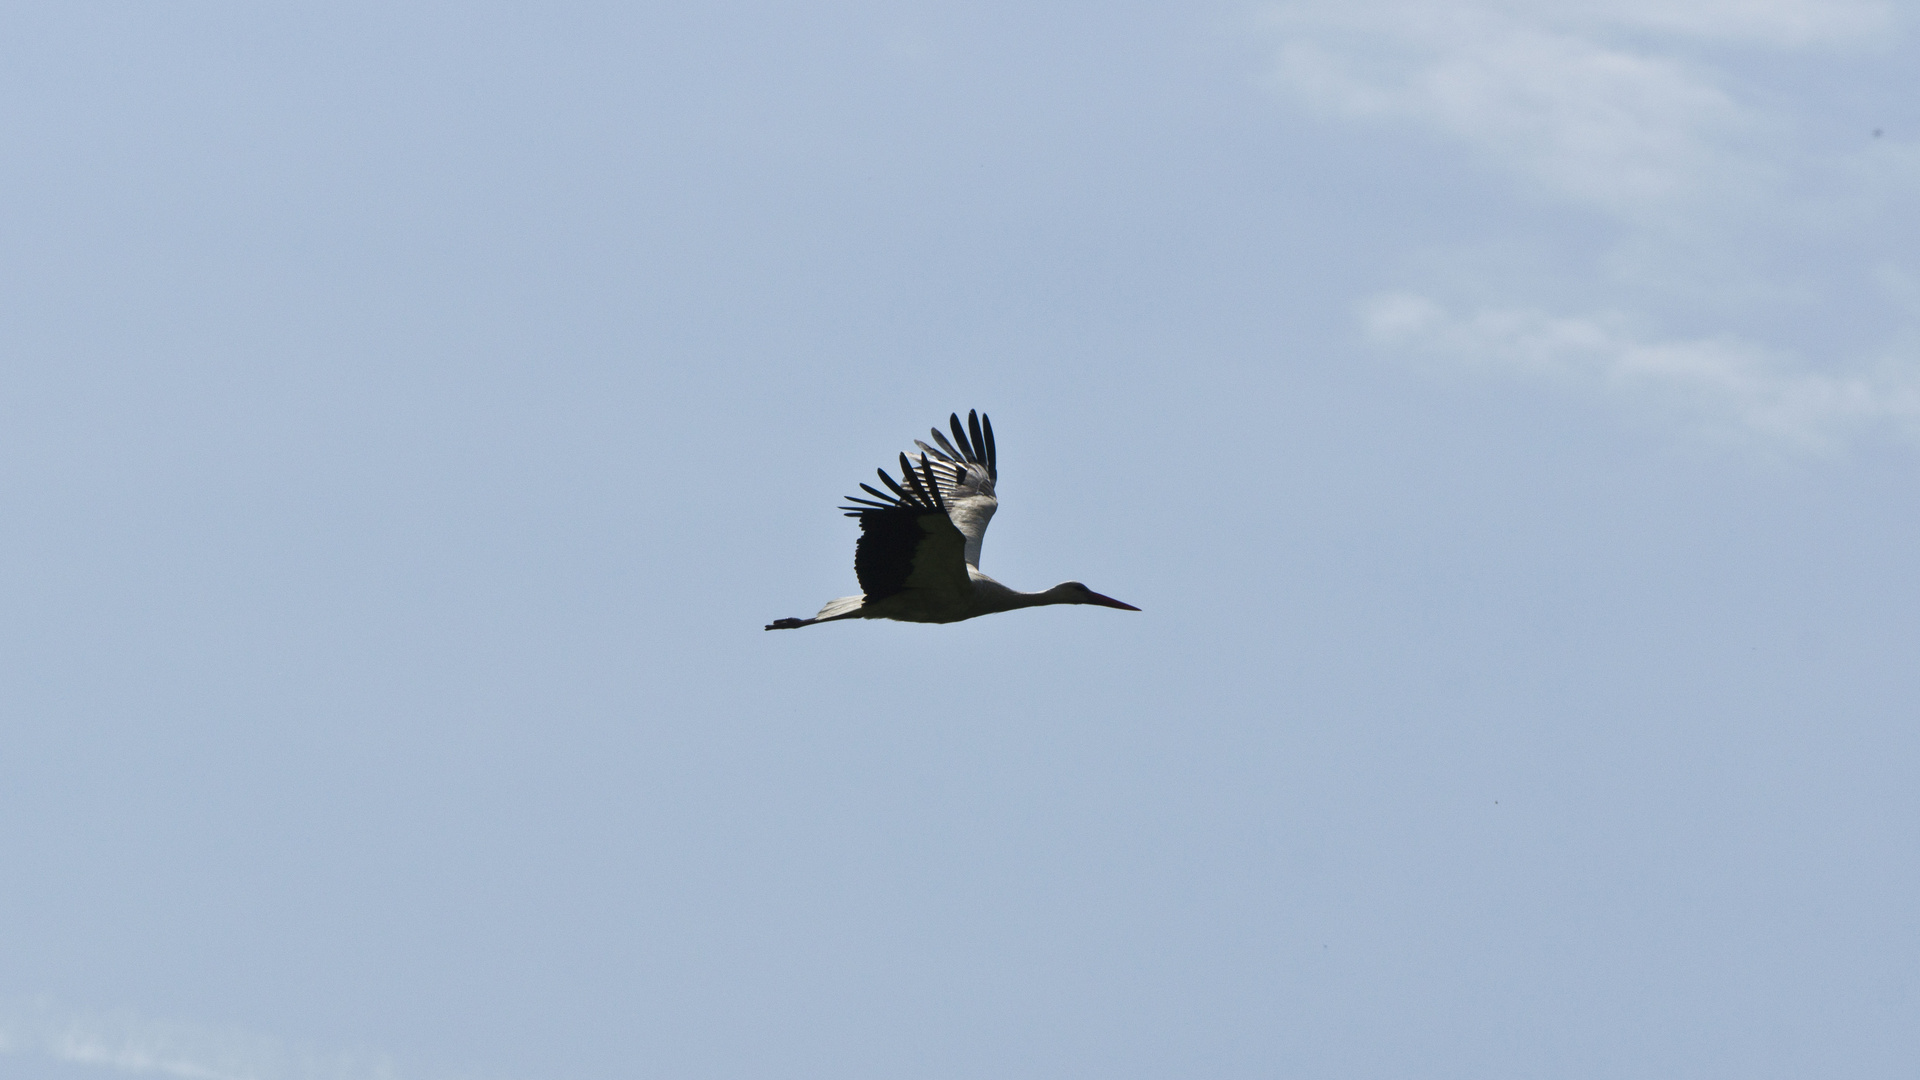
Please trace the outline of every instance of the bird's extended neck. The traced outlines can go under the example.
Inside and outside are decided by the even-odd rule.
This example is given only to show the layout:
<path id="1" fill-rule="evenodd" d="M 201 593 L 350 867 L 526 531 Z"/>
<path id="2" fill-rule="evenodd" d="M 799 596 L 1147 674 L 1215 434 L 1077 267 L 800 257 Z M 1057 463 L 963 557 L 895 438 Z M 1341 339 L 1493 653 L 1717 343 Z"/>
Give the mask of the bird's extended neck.
<path id="1" fill-rule="evenodd" d="M 1012 589 L 975 570 L 973 574 L 973 587 L 977 605 L 983 613 L 1004 611 L 1072 602 L 1066 585 L 1057 586 L 1041 592 L 1024 592 Z"/>

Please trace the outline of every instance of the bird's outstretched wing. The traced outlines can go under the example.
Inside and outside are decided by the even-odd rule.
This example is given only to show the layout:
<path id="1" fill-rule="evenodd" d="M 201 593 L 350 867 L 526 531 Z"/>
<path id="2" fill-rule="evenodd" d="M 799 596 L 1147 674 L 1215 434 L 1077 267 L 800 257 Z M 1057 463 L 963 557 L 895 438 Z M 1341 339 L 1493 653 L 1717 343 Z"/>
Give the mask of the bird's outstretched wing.
<path id="1" fill-rule="evenodd" d="M 862 533 L 856 548 L 856 574 L 868 605 L 906 591 L 921 593 L 930 604 L 963 604 L 972 589 L 964 557 L 968 541 L 952 520 L 932 462 L 924 459 L 913 463 L 902 453 L 898 460 L 905 484 L 895 482 L 883 469 L 876 472 L 888 491 L 884 492 L 864 483 L 859 486 L 873 498 L 848 497 L 851 504 L 840 508 L 861 521 Z"/>
<path id="2" fill-rule="evenodd" d="M 936 428 L 930 430 L 936 446 L 916 439 L 917 451 L 912 460 L 932 465 L 932 473 L 952 522 L 966 539 L 965 562 L 978 569 L 983 535 L 998 505 L 994 487 L 997 480 L 997 454 L 991 421 L 972 410 L 964 428 L 956 414 L 950 414 L 952 442 Z"/>

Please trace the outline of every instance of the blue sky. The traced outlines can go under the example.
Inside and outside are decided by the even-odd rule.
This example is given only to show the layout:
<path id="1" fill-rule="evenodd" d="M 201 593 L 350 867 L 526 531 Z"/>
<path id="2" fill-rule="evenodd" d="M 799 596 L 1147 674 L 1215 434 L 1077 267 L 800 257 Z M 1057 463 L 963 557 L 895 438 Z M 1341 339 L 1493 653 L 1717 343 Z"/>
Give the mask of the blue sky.
<path id="1" fill-rule="evenodd" d="M 1908 1076 L 1920 1054 L 1919 631 L 1920 99 L 1909 11 L 1871 2 L 1458 4 L 626 5 L 76 3 L 14 6 L 0 20 L 4 365 L 0 365 L 0 731 L 0 1074 L 42 1080 L 137 1074 L 238 1080 L 589 1077 L 1694 1077 Z M 1076 579 L 1145 610 L 1038 609 L 944 627 L 846 623 L 772 635 L 759 627 L 852 591 L 853 526 L 833 506 L 932 424 L 973 407 L 995 418 L 1002 496 L 982 568 L 1019 589 Z"/>

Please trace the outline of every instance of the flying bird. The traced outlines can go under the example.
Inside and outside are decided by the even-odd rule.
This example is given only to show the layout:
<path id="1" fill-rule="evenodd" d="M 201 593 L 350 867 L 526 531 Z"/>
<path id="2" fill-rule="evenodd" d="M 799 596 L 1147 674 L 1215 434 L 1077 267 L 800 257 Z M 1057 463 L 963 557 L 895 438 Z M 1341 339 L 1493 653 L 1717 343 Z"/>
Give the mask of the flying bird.
<path id="1" fill-rule="evenodd" d="M 935 446 L 916 439 L 917 453 L 898 455 L 902 481 L 896 482 L 884 469 L 876 470 L 886 491 L 859 484 L 868 497 L 850 496 L 842 511 L 860 520 L 862 533 L 856 546 L 855 571 L 863 594 L 831 600 L 812 619 L 785 618 L 766 625 L 767 630 L 797 628 L 825 622 L 859 618 L 945 624 L 1012 609 L 1059 604 L 1091 604 L 1133 611 L 1140 609 L 1093 591 L 1075 580 L 1031 594 L 1010 589 L 978 570 L 982 538 L 996 507 L 997 456 L 992 426 L 987 418 L 971 410 L 964 428 L 956 413 L 950 415 L 951 441 L 936 428 L 931 431 Z"/>

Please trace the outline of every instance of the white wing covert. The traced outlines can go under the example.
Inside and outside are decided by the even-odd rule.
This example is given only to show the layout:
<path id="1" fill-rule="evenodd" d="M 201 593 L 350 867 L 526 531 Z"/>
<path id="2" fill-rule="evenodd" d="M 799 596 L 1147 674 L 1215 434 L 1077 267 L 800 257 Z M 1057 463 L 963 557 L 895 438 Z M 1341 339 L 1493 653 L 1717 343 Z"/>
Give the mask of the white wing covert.
<path id="1" fill-rule="evenodd" d="M 984 533 L 998 505 L 994 487 L 997 480 L 997 454 L 991 422 L 972 410 L 964 428 L 956 414 L 949 415 L 953 438 L 951 442 L 937 428 L 930 430 L 935 446 L 916 440 L 919 453 L 912 458 L 930 472 L 953 524 L 965 538 L 965 562 L 977 570 Z"/>

